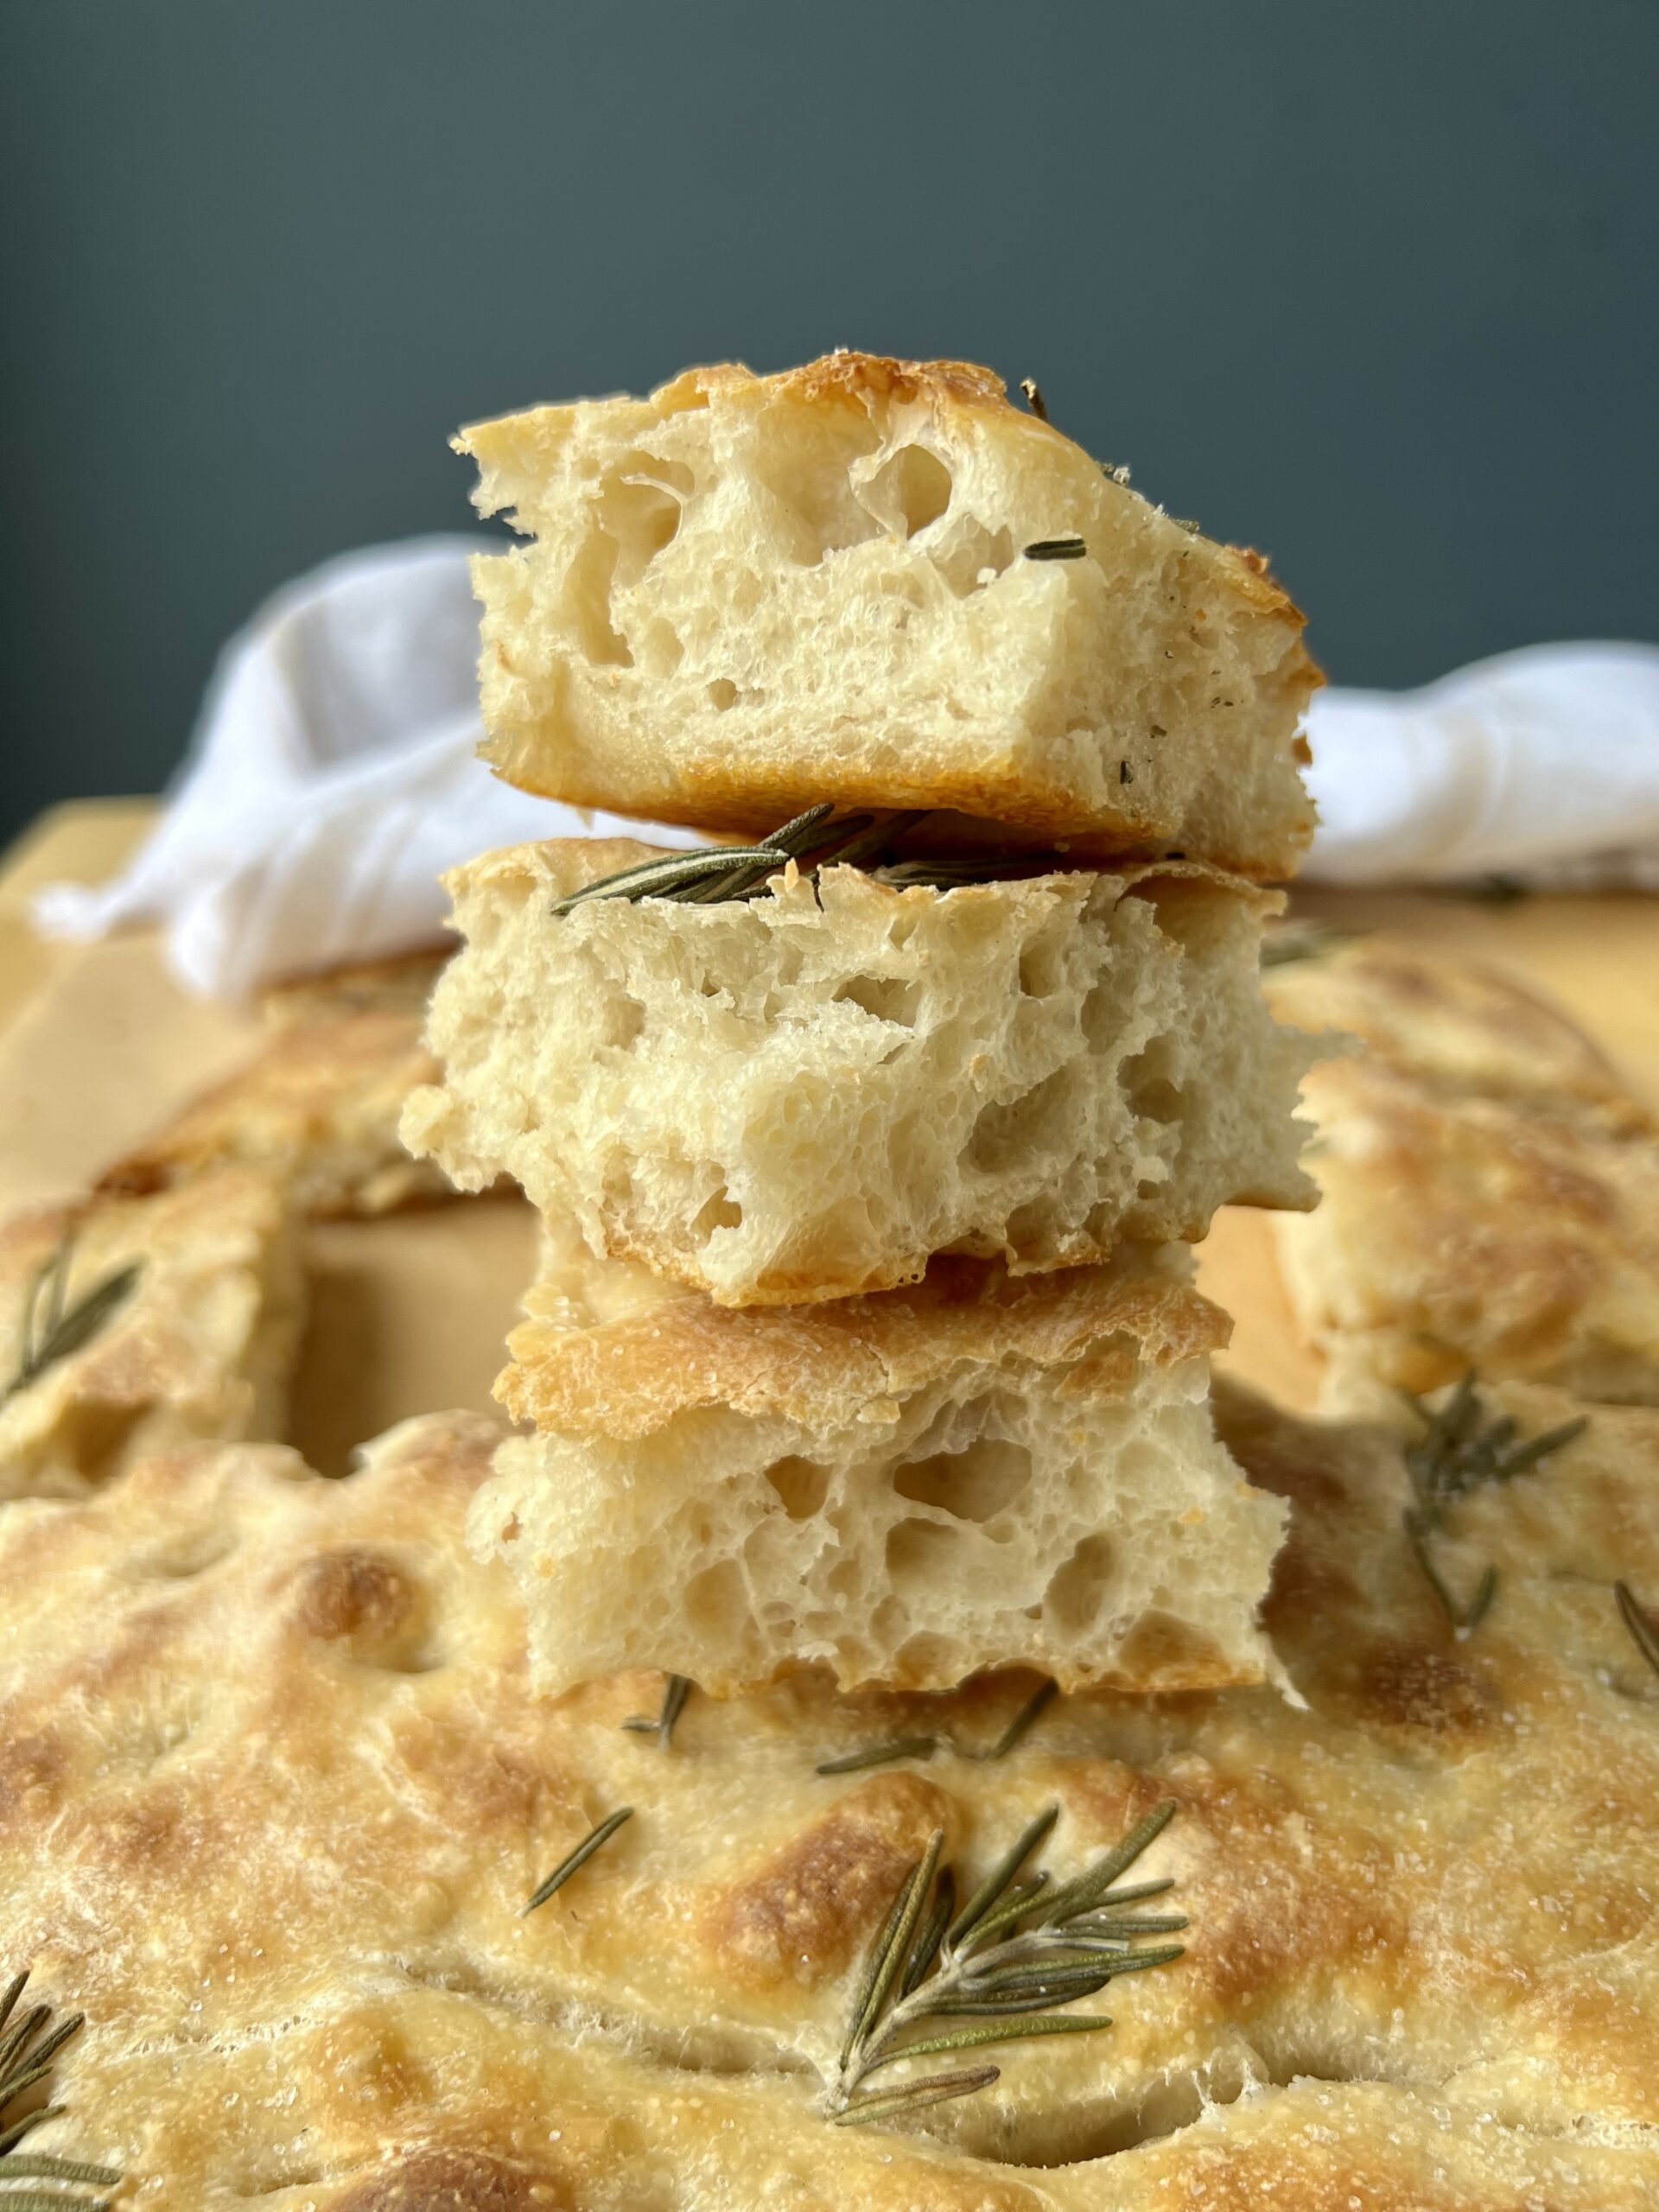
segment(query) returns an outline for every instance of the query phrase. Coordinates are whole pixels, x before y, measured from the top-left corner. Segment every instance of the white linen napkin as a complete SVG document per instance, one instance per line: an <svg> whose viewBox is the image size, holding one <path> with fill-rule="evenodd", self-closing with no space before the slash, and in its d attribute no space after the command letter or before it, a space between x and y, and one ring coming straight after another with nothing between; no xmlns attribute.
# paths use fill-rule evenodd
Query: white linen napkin
<svg viewBox="0 0 1659 2212"><path fill-rule="evenodd" d="M125 872L104 887L53 884L36 895L35 918L46 933L90 939L130 921L160 924L172 969L195 992L238 998L276 976L432 943L444 925L439 873L493 847L537 837L639 833L674 846L700 842L697 831L632 823L521 793L499 781L477 761L476 622L464 556L482 540L445 536L368 549L333 561L276 594L221 655L189 753L162 819ZM1659 887L1659 648L1594 644L1534 647L1476 665L1411 694L1324 690L1310 713L1311 782L1323 820L1304 874L1334 882L1446 881L1493 874Z"/></svg>

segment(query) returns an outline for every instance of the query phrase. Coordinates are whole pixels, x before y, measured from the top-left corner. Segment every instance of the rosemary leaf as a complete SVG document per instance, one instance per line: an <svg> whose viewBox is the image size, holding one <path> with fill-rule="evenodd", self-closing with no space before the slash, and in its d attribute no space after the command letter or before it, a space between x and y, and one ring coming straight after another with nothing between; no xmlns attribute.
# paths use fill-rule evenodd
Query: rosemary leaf
<svg viewBox="0 0 1659 2212"><path fill-rule="evenodd" d="M0 2131L0 2212L100 2212L109 2201L80 2194L83 2187L114 2188L123 2179L120 2171L96 2162L51 2153L18 2152L17 2147L36 2127L61 2115L64 2107L48 2101ZM83 2025L83 2015L71 2014L46 2033L51 2007L39 2003L13 2019L29 1976L26 1970L14 1978L0 1999L0 2027L9 2028L0 2049L0 2114L50 2074L58 2051ZM60 1288L47 1293L48 1338L66 1319ZM41 2182L53 2185L44 2188L13 2188L16 2183Z"/></svg>
<svg viewBox="0 0 1659 2212"><path fill-rule="evenodd" d="M73 1249L73 1235L66 1236L33 1278L25 1294L17 1370L0 1391L0 1407L34 1383L47 1369L82 1348L130 1295L142 1273L143 1262L131 1262L101 1281L73 1306L66 1306L67 1285ZM42 1293L46 1300L43 1317L40 1311Z"/></svg>
<svg viewBox="0 0 1659 2212"><path fill-rule="evenodd" d="M1020 388L1032 414L1041 422L1047 423L1050 418L1040 388L1033 378L1025 378L1020 380Z"/></svg>
<svg viewBox="0 0 1659 2212"><path fill-rule="evenodd" d="M1459 1640L1473 1632L1491 1608L1498 1585L1495 1567L1486 1567L1468 1601L1460 1602L1435 1565L1429 1540L1444 1527L1446 1504L1478 1488L1510 1480L1536 1467L1547 1456L1575 1440L1589 1425L1584 1414L1529 1440L1517 1440L1517 1425L1511 1416L1487 1421L1474 1370L1470 1369L1437 1410L1408 1391L1399 1394L1424 1427L1424 1439L1402 1454L1415 1499L1402 1516L1406 1539L1442 1611Z"/></svg>
<svg viewBox="0 0 1659 2212"><path fill-rule="evenodd" d="M673 1730L693 1686L689 1678L671 1673L667 1678L662 1706L658 1716L635 1715L626 1719L620 1725L626 1731L656 1735L662 1749L671 1748Z"/></svg>
<svg viewBox="0 0 1659 2212"><path fill-rule="evenodd" d="M1636 1599L1628 1585L1621 1580L1614 1583L1616 1602L1622 1618L1637 1649L1656 1674L1659 1674L1659 1639L1649 1617Z"/></svg>
<svg viewBox="0 0 1659 2212"><path fill-rule="evenodd" d="M857 2032L861 2036L879 2016L906 1961L912 1935L928 1893L944 1844L944 1829L934 1830L923 1857L913 1870L904 1893L904 1900L871 1982Z"/></svg>
<svg viewBox="0 0 1659 2212"><path fill-rule="evenodd" d="M8 2212L111 2212L113 2199L105 2197L92 2198L66 2194L54 2188L9 2190L0 2186L0 2204ZM0 2182L3 2182L4 2168L0 2165Z"/></svg>
<svg viewBox="0 0 1659 2212"><path fill-rule="evenodd" d="M1036 562L1071 560L1084 557L1088 549L1082 536L1066 535L1033 542L1023 549L1024 558Z"/></svg>
<svg viewBox="0 0 1659 2212"><path fill-rule="evenodd" d="M526 1916L545 1903L601 1848L632 1815L632 1807L621 1808L597 1824L536 1890L522 1910L520 1916Z"/></svg>
<svg viewBox="0 0 1659 2212"><path fill-rule="evenodd" d="M1056 1803L1035 1818L973 1894L947 1933L947 1945L953 1949L959 1948L966 1936L982 1923L986 1914L1002 1898L1027 1859L1046 1839L1059 1818L1059 1807Z"/></svg>
<svg viewBox="0 0 1659 2212"><path fill-rule="evenodd" d="M1001 2025L992 2023L914 2042L894 2050L871 2063L870 2073L907 2059L940 2055L1046 2036L1095 2032L1109 2028L1114 2024L1109 2016L1095 2014L1029 2018Z"/></svg>
<svg viewBox="0 0 1659 2212"><path fill-rule="evenodd" d="M863 2025L873 2017L871 2001L877 1978L885 1964L900 1917L908 1902L910 1889L918 1868L912 1868L897 1891L869 1954L849 2015L849 2025L838 2063L843 2071L848 2068Z"/></svg>
<svg viewBox="0 0 1659 2212"><path fill-rule="evenodd" d="M67 2108L61 2105L49 2104L35 2107L0 2133L0 2158L8 2153L34 2129L48 2120L60 2117Z"/></svg>
<svg viewBox="0 0 1659 2212"><path fill-rule="evenodd" d="M908 1995L921 1982L934 1962L955 1910L955 1884L953 1872L948 1866L941 1874L933 1905L915 1942L902 1980L900 1995Z"/></svg>
<svg viewBox="0 0 1659 2212"><path fill-rule="evenodd" d="M755 847L702 849L663 856L589 883L556 901L550 911L556 916L567 915L580 905L594 899L620 897L632 901L650 895L687 897L713 877L724 876L745 862L769 868L778 866L778 855L769 848Z"/></svg>
<svg viewBox="0 0 1659 2212"><path fill-rule="evenodd" d="M861 2099L834 2112L833 2124L848 2126L890 2119L980 2090L1000 2079L1000 2068L989 2066L932 2077L915 2084Z"/></svg>
<svg viewBox="0 0 1659 2212"><path fill-rule="evenodd" d="M1045 1918L1052 1922L1084 1910L1096 1902L1126 1869L1135 1861L1168 1824L1177 1808L1173 1800L1165 1800L1151 1811L1132 1832L1084 1874L1053 1894L1045 1902Z"/></svg>
<svg viewBox="0 0 1659 2212"><path fill-rule="evenodd" d="M1058 1686L1052 1680L1045 1680L1014 1714L996 1742L986 1752L963 1755L991 1761L1002 1759L1020 1742L1040 1715L1058 1694Z"/></svg>
<svg viewBox="0 0 1659 2212"><path fill-rule="evenodd" d="M0 2167L0 2190L14 2177L41 2178L113 2187L124 2177L119 2171L86 2161L62 2158L44 2154L10 2155ZM54 2198L54 2202L68 2205L78 2200ZM0 2206L13 2200L0 2193Z"/></svg>
<svg viewBox="0 0 1659 2212"><path fill-rule="evenodd" d="M938 1738L931 1735L918 1735L897 1738L885 1744L861 1747L834 1759L818 1764L814 1770L822 1777L859 1771L906 1759L930 1760L938 1747Z"/></svg>

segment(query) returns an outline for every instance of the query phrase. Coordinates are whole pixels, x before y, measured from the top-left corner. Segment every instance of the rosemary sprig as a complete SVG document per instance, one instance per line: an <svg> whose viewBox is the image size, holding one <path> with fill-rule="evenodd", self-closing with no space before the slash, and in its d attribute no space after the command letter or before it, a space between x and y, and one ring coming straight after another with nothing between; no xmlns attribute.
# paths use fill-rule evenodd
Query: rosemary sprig
<svg viewBox="0 0 1659 2212"><path fill-rule="evenodd" d="M33 2212L55 2207L55 2212L107 2212L108 2198L85 2196L84 2188L112 2189L124 2178L119 2170L84 2159L18 2151L17 2146L42 2123L60 2115L65 2107L47 2101L9 2126L0 2126L0 2212ZM83 2016L77 2012L49 2028L50 2006L38 2003L12 2020L29 1976L26 1969L16 1976L0 1998L0 2121L17 2098L48 2077L57 2053L83 2025ZM12 2185L39 2181L54 2185L39 2190Z"/></svg>
<svg viewBox="0 0 1659 2212"><path fill-rule="evenodd" d="M1020 2038L1100 2031L1111 2024L1103 2015L1060 2017L1058 2009L1096 1993L1116 1976L1169 1963L1182 1955L1182 1946L1141 1944L1141 1937L1174 1934L1188 1924L1182 1915L1141 1915L1127 1909L1173 1887L1166 1878L1118 1888L1118 1882L1174 1815L1172 1801L1164 1802L1081 1875L1057 1888L1041 1872L1019 1878L1058 1821L1058 1805L1039 1815L958 1911L951 1870L938 1871L944 1832L938 1829L901 1884L861 1976L826 2107L838 2126L884 2121L986 2088L1000 2075L995 2065L947 2071L892 2088L864 2088L870 2075L902 2060L961 2054ZM963 2023L918 2034L929 2023Z"/></svg>
<svg viewBox="0 0 1659 2212"><path fill-rule="evenodd" d="M922 887L943 891L1006 876L1012 865L1004 855L975 854L894 859L892 855L899 839L924 817L927 810L900 810L879 817L855 815L836 823L831 805L825 802L806 810L753 846L703 848L653 857L584 886L555 902L550 912L562 917L589 900L662 899L684 903L710 904L753 898L791 859L802 875L810 878L830 863L866 868L880 880L895 888Z"/></svg>
<svg viewBox="0 0 1659 2212"><path fill-rule="evenodd" d="M1638 1602L1627 1584L1619 1580L1614 1583L1615 1599L1621 1617L1637 1649L1656 1674L1659 1675L1659 1633L1656 1632L1651 1618Z"/></svg>
<svg viewBox="0 0 1659 2212"><path fill-rule="evenodd" d="M666 1680L662 1706L658 1716L635 1715L626 1719L620 1725L626 1731L656 1735L661 1749L671 1748L672 1732L693 1686L689 1678L671 1673Z"/></svg>
<svg viewBox="0 0 1659 2212"><path fill-rule="evenodd" d="M526 1916L544 1904L632 1816L632 1808L624 1806L599 1822L537 1887L522 1910L520 1916Z"/></svg>
<svg viewBox="0 0 1659 2212"><path fill-rule="evenodd" d="M861 1770L910 1758L929 1760L942 1748L965 1760L987 1763L1005 1758L1020 1742L1058 1693L1057 1684L1046 1679L1013 1716L999 1738L988 1749L977 1750L961 1745L950 1736L933 1733L909 1735L857 1749L817 1765L814 1770L822 1777Z"/></svg>
<svg viewBox="0 0 1659 2212"><path fill-rule="evenodd" d="M74 1248L73 1233L67 1235L34 1274L25 1293L17 1369L0 1390L0 1408L33 1384L47 1369L82 1348L130 1295L142 1271L142 1262L132 1262L102 1280L72 1306L66 1304L67 1283Z"/></svg>
<svg viewBox="0 0 1659 2212"><path fill-rule="evenodd" d="M555 902L550 912L562 917L591 899L662 898L686 903L716 903L754 895L772 876L792 859L803 874L812 875L832 861L845 865L866 865L890 850L895 840L922 817L924 810L899 811L879 817L859 814L832 824L833 804L817 804L749 847L715 846L655 856L584 886Z"/></svg>
<svg viewBox="0 0 1659 2212"><path fill-rule="evenodd" d="M1036 541L1023 547L1025 559L1039 562L1070 560L1084 557L1087 550L1085 541L1080 535L1071 534Z"/></svg>
<svg viewBox="0 0 1659 2212"><path fill-rule="evenodd" d="M1549 1453L1577 1438L1589 1424L1584 1414L1532 1439L1520 1440L1516 1421L1507 1415L1488 1421L1478 1395L1476 1371L1469 1370L1438 1412L1430 1409L1412 1392L1400 1394L1425 1426L1424 1440L1406 1450L1404 1459L1415 1500L1402 1516L1408 1542L1458 1637L1469 1636L1487 1613L1497 1591L1497 1572L1490 1564L1484 1571L1470 1599L1460 1603L1442 1578L1430 1552L1430 1538L1444 1527L1446 1504L1478 1487L1508 1481L1537 1465Z"/></svg>

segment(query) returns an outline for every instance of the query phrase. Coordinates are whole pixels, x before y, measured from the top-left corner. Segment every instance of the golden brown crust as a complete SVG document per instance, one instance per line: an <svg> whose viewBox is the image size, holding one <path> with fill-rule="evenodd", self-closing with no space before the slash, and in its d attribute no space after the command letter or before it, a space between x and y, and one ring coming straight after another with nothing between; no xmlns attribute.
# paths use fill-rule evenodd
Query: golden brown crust
<svg viewBox="0 0 1659 2212"><path fill-rule="evenodd" d="M1446 1096L1484 1096L1561 1113L1580 1107L1605 1126L1624 1134L1652 1134L1653 1117L1631 1097L1607 1056L1554 1004L1507 970L1478 961L1441 957L1404 941L1378 934L1313 957L1265 966L1262 988L1279 1018L1303 1028L1337 1031L1359 1039L1372 1053Z"/></svg>
<svg viewBox="0 0 1659 2212"><path fill-rule="evenodd" d="M433 1164L411 1159L397 1137L398 1118L409 1090L434 1078L437 1066L420 1039L426 1001L443 957L421 954L350 968L280 986L267 995L276 1035L247 1066L198 1097L153 1138L105 1170L99 1186L105 1192L141 1195L165 1190L230 1163L255 1167L281 1178L298 1210L321 1217L377 1214L412 1201L450 1195L448 1181Z"/></svg>
<svg viewBox="0 0 1659 2212"><path fill-rule="evenodd" d="M513 1332L497 1395L514 1416L571 1435L645 1436L692 1408L724 1405L753 1418L775 1413L807 1425L880 1417L880 1408L963 1365L1003 1363L1068 1369L1067 1392L1081 1398L1124 1396L1143 1365L1163 1368L1224 1347L1231 1326L1224 1314L1183 1284L1125 1278L1107 1268L1012 1279L978 1262L938 1261L920 1285L810 1306L727 1310L697 1296L679 1299L585 1330L529 1319Z"/></svg>
<svg viewBox="0 0 1659 2212"><path fill-rule="evenodd" d="M111 1478L141 1453L204 1438L270 1434L279 1421L301 1318L301 1289L284 1196L272 1179L246 1168L225 1167L146 1198L110 1192L24 1211L0 1224L0 1382L21 1376L31 1312L36 1352L49 1334L48 1276L59 1255L68 1252L60 1307L68 1315L101 1286L136 1265L134 1285L95 1330L65 1356L41 1363L35 1378L0 1400L0 1500L28 1495L68 1495Z"/></svg>
<svg viewBox="0 0 1659 2212"><path fill-rule="evenodd" d="M1382 1063L1351 1059L1322 1065L1306 1081L1304 1094L1321 1135L1308 1160L1324 1193L1319 1209L1283 1233L1307 1325L1335 1351L1407 1388L1430 1389L1474 1364L1484 1376L1560 1382L1592 1397L1646 1402L1659 1398L1659 1144L1608 1128L1606 1116L1488 1097L1442 1096Z"/></svg>
<svg viewBox="0 0 1659 2212"><path fill-rule="evenodd" d="M1440 1538L1442 1571L1458 1587L1493 1562L1499 1593L1474 1637L1455 1637L1402 1539L1400 1435L1294 1421L1224 1391L1224 1429L1250 1474L1294 1505L1270 1618L1307 1709L1262 1690L1180 1698L1062 1700L1004 1760L977 1760L1031 1688L1030 1677L985 1678L948 1697L833 1696L810 1677L721 1707L693 1694L667 1751L619 1725L661 1694L652 1677L620 1677L551 1703L526 1695L522 1622L503 1578L467 1559L460 1525L497 1433L467 1415L406 1425L343 1483L321 1483L278 1447L203 1448L151 1462L87 1503L16 1505L0 1518L0 1859L10 1951L55 2005L90 2015L59 2071L69 2112L40 2145L113 2159L159 2212L207 2204L632 2207L648 2176L654 2205L716 2212L765 2202L946 2212L1282 2207L1636 2212L1659 2187L1658 1688L1613 1607L1612 1577L1659 1597L1659 1414L1608 1409L1539 1471L1465 1500ZM931 2117L940 2139L828 2129L815 2108L861 1957L905 1862L936 1822L974 1873L1046 1802L1063 1808L1049 1860L1061 1878L1166 1794L1180 1808L1147 1871L1173 1874L1192 1922L1181 1964L1115 1985L1109 2034L1007 2047L998 2084ZM528 1891L601 1815L626 1802L635 1818L548 1907L521 1918ZM931 1761L836 1777L813 1769L843 1750L927 1730L946 1740ZM1574 1410L1555 1393L1512 1388L1493 1399L1529 1435Z"/></svg>

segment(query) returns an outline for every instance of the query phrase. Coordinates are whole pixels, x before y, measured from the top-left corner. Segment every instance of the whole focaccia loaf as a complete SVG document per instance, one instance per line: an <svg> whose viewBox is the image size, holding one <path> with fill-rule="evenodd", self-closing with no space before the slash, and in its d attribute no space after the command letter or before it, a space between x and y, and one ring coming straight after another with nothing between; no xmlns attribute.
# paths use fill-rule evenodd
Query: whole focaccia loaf
<svg viewBox="0 0 1659 2212"><path fill-rule="evenodd" d="M1035 1684L1030 1674L983 1677L950 1696L837 1695L812 1674L722 1704L692 1691L667 1738L623 1725L660 1711L661 1679L627 1675L552 1700L529 1693L524 1620L507 1576L468 1557L462 1530L499 1432L465 1416L427 1419L383 1439L345 1481L322 1482L278 1446L200 1446L149 1463L84 1502L26 1501L0 1512L0 1872L7 1964L33 1967L29 1995L86 2024L59 2055L49 2092L66 2109L25 2146L124 2171L118 2199L168 2212L1344 2212L1354 2203L1395 2212L1648 2212L1659 2190L1658 1683L1615 1608L1612 1578L1659 1597L1655 1414L1606 1411L1540 1468L1464 1502L1442 1541L1448 1580L1496 1565L1498 1594L1475 1634L1458 1639L1404 1541L1399 1435L1297 1421L1224 1395L1224 1431L1253 1479L1288 1499L1292 1525L1267 1618L1305 1708L1264 1688L1158 1699L1060 1697L995 1757ZM1174 1816L1131 1872L1175 1886L1141 1910L1185 1918L1180 1958L1057 2009L1112 2025L972 2051L998 2078L950 2102L841 2127L826 2111L869 1948L935 1829L962 1904L1031 1821L1056 1809L1039 1865L1063 1885L1166 1802ZM1575 1410L1554 1392L1498 1391L1489 1410L1531 1436ZM628 1806L632 1816L538 1910L527 1900L598 1822ZM868 2092L966 2063L944 2056L873 2075Z"/></svg>

